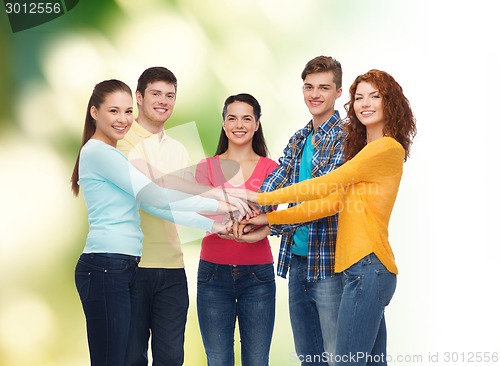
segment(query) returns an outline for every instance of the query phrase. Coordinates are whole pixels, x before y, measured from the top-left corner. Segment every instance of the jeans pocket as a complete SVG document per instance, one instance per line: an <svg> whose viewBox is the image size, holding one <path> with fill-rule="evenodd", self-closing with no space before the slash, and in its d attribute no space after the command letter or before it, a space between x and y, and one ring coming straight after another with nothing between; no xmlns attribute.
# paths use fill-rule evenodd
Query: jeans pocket
<svg viewBox="0 0 500 366"><path fill-rule="evenodd" d="M378 299L381 304L385 306L389 305L390 302L395 292L397 281L397 276L393 273L390 272L385 269L376 271L377 277L377 283Z"/></svg>
<svg viewBox="0 0 500 366"><path fill-rule="evenodd" d="M89 271L75 271L75 282L78 293L81 301L83 302L87 300L89 295L90 290L91 276L91 272Z"/></svg>
<svg viewBox="0 0 500 366"><path fill-rule="evenodd" d="M210 270L204 266L200 265L198 269L197 276L197 280L198 284L206 284L210 282L213 278L215 274L215 272L211 270Z"/></svg>
<svg viewBox="0 0 500 366"><path fill-rule="evenodd" d="M108 261L107 259L106 267L104 271L107 273L114 274L121 274L126 272L132 268L132 263L130 260L114 259L109 259Z"/></svg>
<svg viewBox="0 0 500 366"><path fill-rule="evenodd" d="M274 269L273 265L264 265L262 266L256 267L252 273L256 281L260 283L267 283L275 281L275 278Z"/></svg>

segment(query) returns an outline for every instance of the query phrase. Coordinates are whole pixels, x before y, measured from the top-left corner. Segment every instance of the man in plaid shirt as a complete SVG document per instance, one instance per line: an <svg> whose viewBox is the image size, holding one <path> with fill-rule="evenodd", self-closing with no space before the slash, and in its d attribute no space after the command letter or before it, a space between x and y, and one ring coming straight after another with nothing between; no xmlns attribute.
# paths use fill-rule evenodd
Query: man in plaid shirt
<svg viewBox="0 0 500 366"><path fill-rule="evenodd" d="M333 365L335 349L337 315L342 291L341 277L334 274L334 258L337 229L337 215L302 225L277 225L261 230L262 235L282 235L277 269L278 275L285 278L289 269L289 308L296 353L302 365ZM304 99L313 119L291 137L277 168L269 175L260 188L263 192L272 191L308 179L326 174L340 166L343 162L342 144L344 139L343 122L335 108L335 101L342 95L342 65L332 57L318 56L307 63L302 73Z"/></svg>

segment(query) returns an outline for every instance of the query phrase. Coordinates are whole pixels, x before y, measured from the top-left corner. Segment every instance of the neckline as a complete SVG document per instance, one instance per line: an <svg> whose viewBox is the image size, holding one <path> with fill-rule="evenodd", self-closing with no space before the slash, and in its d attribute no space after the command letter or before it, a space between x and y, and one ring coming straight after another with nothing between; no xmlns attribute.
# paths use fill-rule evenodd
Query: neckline
<svg viewBox="0 0 500 366"><path fill-rule="evenodd" d="M236 188L245 187L247 183L248 182L252 179L255 174L256 174L257 168L261 163L263 161L263 157L259 155L259 158L251 174L242 184L236 185L232 184L227 178L224 173L221 166L221 160L219 155L214 156L214 157L217 161L216 167L218 170L218 172L223 179L224 180L224 184L230 185L231 187ZM240 169L238 172L241 172L241 166ZM229 159L222 159L225 160L231 160Z"/></svg>

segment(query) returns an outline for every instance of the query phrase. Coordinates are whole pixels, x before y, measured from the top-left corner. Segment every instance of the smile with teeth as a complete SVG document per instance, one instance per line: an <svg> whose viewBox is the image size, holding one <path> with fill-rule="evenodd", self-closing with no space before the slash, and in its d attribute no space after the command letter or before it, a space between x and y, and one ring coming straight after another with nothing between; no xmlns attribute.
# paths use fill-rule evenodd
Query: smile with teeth
<svg viewBox="0 0 500 366"><path fill-rule="evenodd" d="M238 136L242 136L246 134L246 131L233 131L233 134Z"/></svg>
<svg viewBox="0 0 500 366"><path fill-rule="evenodd" d="M127 126L112 126L114 129L120 132L121 132L125 131L126 127Z"/></svg>
<svg viewBox="0 0 500 366"><path fill-rule="evenodd" d="M375 113L375 111L371 110L367 111L363 111L362 110L361 115L365 116L369 116Z"/></svg>

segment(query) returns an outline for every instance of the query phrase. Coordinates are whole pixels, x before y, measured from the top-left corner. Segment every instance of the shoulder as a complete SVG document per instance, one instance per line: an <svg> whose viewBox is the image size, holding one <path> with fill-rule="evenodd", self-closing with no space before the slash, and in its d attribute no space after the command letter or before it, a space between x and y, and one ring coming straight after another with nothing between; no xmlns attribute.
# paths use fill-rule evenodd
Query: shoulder
<svg viewBox="0 0 500 366"><path fill-rule="evenodd" d="M85 143L81 150L81 155L92 156L92 155L101 153L106 151L110 151L112 147L108 145L101 141L95 139L91 139Z"/></svg>
<svg viewBox="0 0 500 366"><path fill-rule="evenodd" d="M211 165L212 167L216 160L216 157L207 157L202 159L197 163L196 167L196 171L199 172L211 170Z"/></svg>
<svg viewBox="0 0 500 366"><path fill-rule="evenodd" d="M313 129L312 124L312 120L306 124L306 125L299 129L290 137L289 142L292 143L298 140L302 140L308 136L309 134Z"/></svg>
<svg viewBox="0 0 500 366"><path fill-rule="evenodd" d="M272 159L266 157L262 157L258 163L267 168L275 169L279 164L275 161Z"/></svg>
<svg viewBox="0 0 500 366"><path fill-rule="evenodd" d="M366 146L372 145L373 150L382 152L387 151L402 151L404 154L404 149L402 145L395 139L391 137L384 137L382 138L377 140Z"/></svg>
<svg viewBox="0 0 500 366"><path fill-rule="evenodd" d="M218 160L218 156L213 156L209 157L206 157L201 159L198 163L199 164L206 164L214 162L216 160Z"/></svg>
<svg viewBox="0 0 500 366"><path fill-rule="evenodd" d="M82 147L81 154L88 156L93 156L97 158L102 157L104 153L105 156L114 155L122 157L126 159L126 156L116 148L105 143L99 140L91 139Z"/></svg>
<svg viewBox="0 0 500 366"><path fill-rule="evenodd" d="M398 141L391 137L383 137L372 142L366 145L358 154L360 158L371 159L375 158L383 160L387 162L394 160L404 160L405 152L403 147Z"/></svg>
<svg viewBox="0 0 500 366"><path fill-rule="evenodd" d="M151 134L147 131L140 125L135 121L134 121L131 126L129 130L125 135L124 138L118 141L118 145L125 143L137 143L135 142L140 141L145 138L146 138Z"/></svg>

